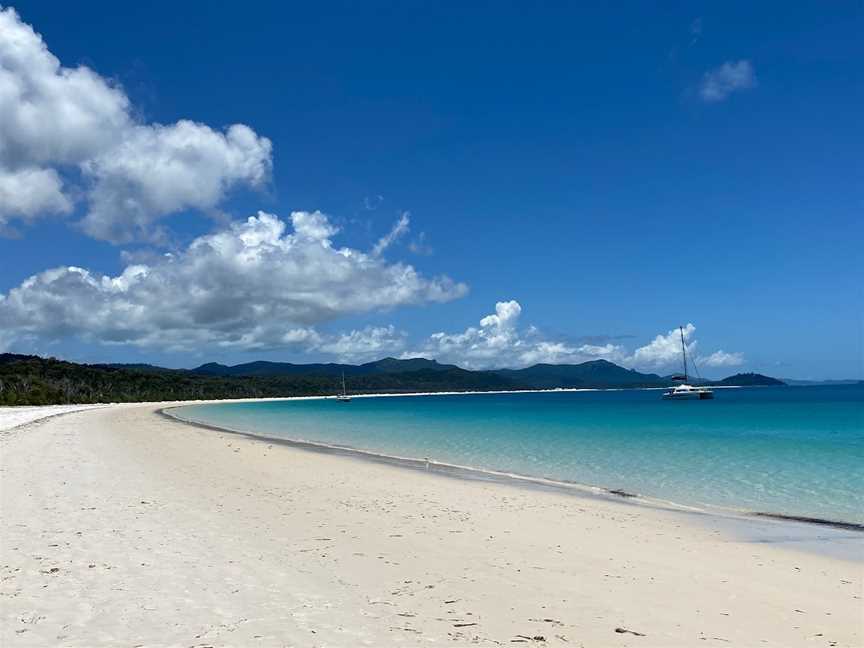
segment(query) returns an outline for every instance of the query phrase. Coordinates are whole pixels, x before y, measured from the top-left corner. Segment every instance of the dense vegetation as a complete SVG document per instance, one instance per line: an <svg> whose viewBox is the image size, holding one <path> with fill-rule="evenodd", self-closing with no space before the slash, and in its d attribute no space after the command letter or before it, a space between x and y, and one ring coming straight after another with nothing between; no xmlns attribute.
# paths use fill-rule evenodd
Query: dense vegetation
<svg viewBox="0 0 864 648"><path fill-rule="evenodd" d="M341 374L348 376L348 391L353 393L471 391L572 387L641 387L670 385L669 379L653 374L644 374L601 360L574 365L538 365L520 370L470 371L424 359L398 360L391 358L361 365L320 364L315 365L257 362L229 367L212 363L190 370L175 370L146 365L86 365L35 356L0 354L0 405L38 405L49 404L275 397L336 394L339 388ZM725 385L784 384L777 380L756 374L740 374L718 382Z"/></svg>
<svg viewBox="0 0 864 648"><path fill-rule="evenodd" d="M333 375L322 373L282 375L228 376L199 374L192 371L164 369L150 366L82 365L54 359L0 353L0 405L31 405L77 403L119 402L296 396L337 393L338 382ZM489 390L515 388L510 381L486 372L472 372L453 367L436 370L429 369L353 376L349 385L352 392L401 392Z"/></svg>

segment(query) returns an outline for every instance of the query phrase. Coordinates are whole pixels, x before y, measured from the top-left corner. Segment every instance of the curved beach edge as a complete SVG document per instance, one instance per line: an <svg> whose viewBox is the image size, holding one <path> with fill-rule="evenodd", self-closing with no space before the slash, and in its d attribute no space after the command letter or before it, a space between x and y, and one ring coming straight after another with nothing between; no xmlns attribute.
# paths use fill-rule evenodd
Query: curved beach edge
<svg viewBox="0 0 864 648"><path fill-rule="evenodd" d="M273 443L308 451L338 455L416 470L424 471L459 479L493 482L531 488L537 488L565 493L575 496L590 497L688 514L723 517L742 521L757 518L767 521L801 524L864 533L864 524L806 516L714 506L695 506L647 496L617 488L610 488L569 481L430 460L426 458L408 457L377 452L354 447L306 440L269 436L183 417L171 410L182 409L191 405L172 405L155 410L158 415L193 427L238 435L255 441Z"/></svg>
<svg viewBox="0 0 864 648"><path fill-rule="evenodd" d="M28 426L41 423L50 419L78 412L109 407L114 403L96 403L92 404L73 404L26 406L6 406L0 407L0 433L6 433L20 430Z"/></svg>

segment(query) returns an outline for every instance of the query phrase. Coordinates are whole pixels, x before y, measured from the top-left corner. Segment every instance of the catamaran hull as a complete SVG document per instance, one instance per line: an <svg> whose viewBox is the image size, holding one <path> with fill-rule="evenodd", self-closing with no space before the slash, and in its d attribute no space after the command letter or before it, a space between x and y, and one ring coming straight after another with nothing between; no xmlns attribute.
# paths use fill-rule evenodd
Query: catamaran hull
<svg viewBox="0 0 864 648"><path fill-rule="evenodd" d="M663 394L663 400L704 400L713 399L714 397L713 392L695 392L697 393L675 394Z"/></svg>

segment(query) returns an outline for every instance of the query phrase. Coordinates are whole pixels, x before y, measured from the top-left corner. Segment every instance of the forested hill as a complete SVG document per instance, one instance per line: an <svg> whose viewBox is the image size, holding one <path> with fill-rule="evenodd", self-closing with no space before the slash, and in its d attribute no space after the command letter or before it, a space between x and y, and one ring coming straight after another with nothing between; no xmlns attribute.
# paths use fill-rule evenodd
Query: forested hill
<svg viewBox="0 0 864 648"><path fill-rule="evenodd" d="M561 388L659 387L669 385L670 381L655 374L642 374L601 360L573 365L539 365L519 370L473 371L420 358L401 360L390 358L361 365L320 364L310 365L258 362L232 367L211 363L192 370L168 369L150 365L88 365L35 356L0 354L0 405L38 405L47 404L276 397L335 394L340 386L339 378L344 371L350 393L480 391ZM762 384L752 378L753 374L742 374L742 382L735 382L733 377L720 382L724 384Z"/></svg>
<svg viewBox="0 0 864 648"><path fill-rule="evenodd" d="M598 388L646 387L667 386L671 381L656 374L647 374L624 368L605 360L595 360L577 364L538 364L519 370L502 369L493 372L523 385L537 389L564 388Z"/></svg>
<svg viewBox="0 0 864 648"><path fill-rule="evenodd" d="M781 380L756 373L739 373L719 381L715 384L726 386L778 386L786 384Z"/></svg>

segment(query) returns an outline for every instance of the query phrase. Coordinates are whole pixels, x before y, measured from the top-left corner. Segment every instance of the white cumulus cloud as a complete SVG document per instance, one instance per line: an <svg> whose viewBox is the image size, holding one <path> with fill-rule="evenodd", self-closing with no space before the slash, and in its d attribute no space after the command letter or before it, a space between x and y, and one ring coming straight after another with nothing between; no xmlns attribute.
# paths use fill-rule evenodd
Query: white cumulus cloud
<svg viewBox="0 0 864 648"><path fill-rule="evenodd" d="M699 363L711 367L722 367L739 366L744 363L744 356L741 352L728 353L722 350L719 350L706 357L698 360Z"/></svg>
<svg viewBox="0 0 864 648"><path fill-rule="evenodd" d="M495 312L481 319L478 326L472 326L458 333L437 332L403 352L401 357L406 358L421 356L474 369L499 368L519 368L539 363L560 364L573 364L600 359L643 371L677 371L681 365L681 332L677 328L657 336L648 343L631 351L622 345L609 342L602 344L580 343L551 339L534 326L521 326L522 307L516 300L497 302ZM688 356L700 366L718 367L744 364L743 354L718 351L704 358L698 355L694 324L687 324L683 329Z"/></svg>
<svg viewBox="0 0 864 648"><path fill-rule="evenodd" d="M659 334L647 345L637 348L627 361L631 364L640 367L653 369L670 367L676 364L681 364L682 343L681 338L683 332L684 344L688 354L692 359L696 348L696 343L693 338L696 328L692 323L688 323L682 330L676 328L669 331L665 334Z"/></svg>
<svg viewBox="0 0 864 648"><path fill-rule="evenodd" d="M79 267L59 267L32 276L0 298L0 330L22 337L33 336L49 340L72 336L100 342L188 350L204 345L243 349L283 348L293 346L310 350L326 344L325 352L349 355L349 342L362 349L386 348L386 337L398 337L395 331L372 329L343 340L323 338L313 327L349 314L379 311L405 305L448 301L465 295L467 287L446 277L426 278L408 264L386 262L370 254L352 248L336 247L331 238L337 231L322 213L294 212L291 217L292 230L278 217L261 212L257 215L218 232L195 239L185 251L156 258L150 262L129 265L118 276L107 276Z"/></svg>
<svg viewBox="0 0 864 648"><path fill-rule="evenodd" d="M623 354L622 348L615 345L577 345L545 339L535 327L522 327L518 324L523 310L518 301L511 300L496 303L495 313L483 317L476 327L469 327L461 333L438 332L431 335L417 348L403 353L401 357L414 357L421 356L455 364L463 367L476 369L510 367L522 367L538 363L574 363L601 358L611 360L620 358Z"/></svg>
<svg viewBox="0 0 864 648"><path fill-rule="evenodd" d="M14 170L5 170L0 166L0 226L14 218L19 218L26 221L36 218L44 214L67 213L72 210L72 201L63 193L62 180L54 170L35 167L25 167Z"/></svg>
<svg viewBox="0 0 864 648"><path fill-rule="evenodd" d="M753 88L757 86L755 71L751 62L747 60L740 60L735 62L727 61L718 67L707 72L703 77L699 90L699 96L704 102L713 103L723 101L734 92Z"/></svg>
<svg viewBox="0 0 864 648"><path fill-rule="evenodd" d="M678 371L683 370L681 352L682 345L681 338L682 333L681 329L673 329L664 334L657 335L650 343L635 350L632 355L624 360L625 364L639 368L659 371L666 370L673 370ZM743 353L737 352L728 353L722 350L716 351L706 356L699 355L698 344L695 338L696 327L692 323L688 323L683 329L684 344L690 362L694 362L698 366L704 366L716 368L742 365L745 361Z"/></svg>
<svg viewBox="0 0 864 648"><path fill-rule="evenodd" d="M269 179L271 148L269 140L259 137L247 126L235 124L222 133L202 124L182 120L170 126L153 125L130 128L113 147L82 163L82 168L93 181L89 197L89 209L82 223L84 230L93 237L116 242L153 238L153 223L161 217L187 209L209 209L219 204L233 185L244 184L259 188Z"/></svg>
<svg viewBox="0 0 864 648"><path fill-rule="evenodd" d="M30 220L46 215L72 212L72 196L82 192L86 203L82 226L89 235L116 243L140 238L152 241L159 236L158 219L185 209L208 210L217 206L231 188L241 185L259 187L268 180L271 166L271 143L239 123L220 131L185 119L169 125L140 123L123 89L85 66L65 67L49 50L39 34L21 20L13 8L0 9L0 225L13 219ZM70 178L84 182L74 194L67 188Z"/></svg>

